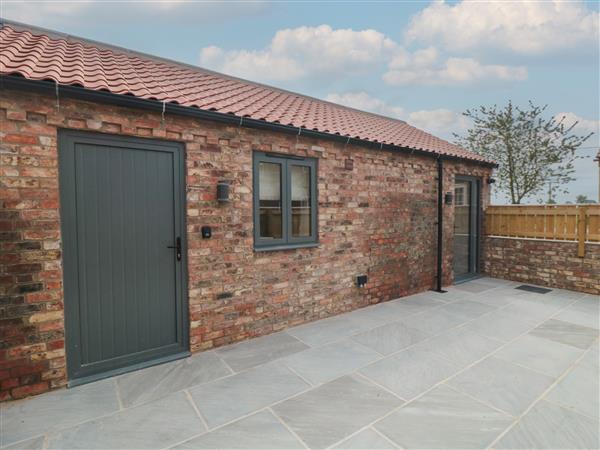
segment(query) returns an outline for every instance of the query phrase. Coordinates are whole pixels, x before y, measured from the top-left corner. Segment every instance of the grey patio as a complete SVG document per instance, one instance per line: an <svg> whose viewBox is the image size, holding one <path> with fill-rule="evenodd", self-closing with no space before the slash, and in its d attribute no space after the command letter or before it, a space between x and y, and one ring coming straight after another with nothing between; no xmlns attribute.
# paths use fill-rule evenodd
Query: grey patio
<svg viewBox="0 0 600 450"><path fill-rule="evenodd" d="M374 306L177 361L71 389L66 389L11 403L1 404L2 448L266 448L273 449L302 448L392 449L397 448L599 448L599 346L600 298L558 289L542 295L515 289L518 284L486 277L450 288L446 294L427 292Z"/></svg>

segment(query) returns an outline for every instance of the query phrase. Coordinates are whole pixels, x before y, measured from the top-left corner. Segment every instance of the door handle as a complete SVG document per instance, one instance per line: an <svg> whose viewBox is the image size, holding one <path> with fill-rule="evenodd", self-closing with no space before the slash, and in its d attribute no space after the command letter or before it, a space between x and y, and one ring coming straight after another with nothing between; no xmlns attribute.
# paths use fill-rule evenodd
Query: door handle
<svg viewBox="0 0 600 450"><path fill-rule="evenodd" d="M177 261L181 261L182 252L181 247L181 239L182 238L178 237L176 239L176 245L174 246L167 246L167 248L174 249L176 249L176 255Z"/></svg>

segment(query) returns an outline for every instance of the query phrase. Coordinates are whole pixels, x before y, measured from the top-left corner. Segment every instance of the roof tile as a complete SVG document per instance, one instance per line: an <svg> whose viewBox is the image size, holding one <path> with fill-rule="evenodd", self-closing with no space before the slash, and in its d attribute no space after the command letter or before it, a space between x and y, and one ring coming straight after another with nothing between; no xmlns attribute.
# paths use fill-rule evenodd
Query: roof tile
<svg viewBox="0 0 600 450"><path fill-rule="evenodd" d="M152 99L276 123L408 148L484 162L492 162L482 157L418 129L403 121L357 110L328 102L175 62L84 41L47 35L42 31L4 24L0 32L0 75L17 75L33 80L52 80L59 84L76 85L93 90L105 90L117 94L126 94L146 99Z"/></svg>

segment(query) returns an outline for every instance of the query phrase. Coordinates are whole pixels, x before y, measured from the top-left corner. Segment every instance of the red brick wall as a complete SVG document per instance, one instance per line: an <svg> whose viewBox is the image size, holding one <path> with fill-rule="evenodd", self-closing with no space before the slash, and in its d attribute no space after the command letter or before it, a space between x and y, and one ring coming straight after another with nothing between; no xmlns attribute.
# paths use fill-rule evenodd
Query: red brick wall
<svg viewBox="0 0 600 450"><path fill-rule="evenodd" d="M600 294L600 244L587 244L585 257L581 258L577 256L578 243L574 242L559 242L555 241L511 238L497 238L487 236L484 241L484 270L489 276L527 283L596 294Z"/></svg>
<svg viewBox="0 0 600 450"><path fill-rule="evenodd" d="M1 398L17 398L66 384L57 155L57 128L67 128L183 141L186 148L190 333L191 351L198 351L265 334L294 325L433 287L436 261L436 164L432 158L427 158L250 129L167 115L163 122L158 114L112 106L61 99L59 108L54 97L3 90L0 104L2 143L0 197L2 201L1 224L3 236L0 276L5 299L0 308L1 339L0 364ZM253 247L252 196L252 149L318 157L319 248L254 253ZM478 165L447 163L444 182L451 191L454 173L487 176L489 170ZM215 200L217 180L231 179L231 203L222 206ZM446 249L452 249L452 207L446 207ZM355 276L367 272L370 281L365 289L355 288ZM445 252L446 285L452 280L451 268L452 254ZM212 240L200 239L200 229L204 224L213 226ZM345 169L345 160L353 159L353 170Z"/></svg>

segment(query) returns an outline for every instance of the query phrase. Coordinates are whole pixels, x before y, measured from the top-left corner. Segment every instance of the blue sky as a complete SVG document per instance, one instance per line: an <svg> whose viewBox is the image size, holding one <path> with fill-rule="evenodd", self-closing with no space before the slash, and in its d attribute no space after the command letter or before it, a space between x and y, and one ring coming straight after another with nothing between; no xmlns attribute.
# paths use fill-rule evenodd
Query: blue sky
<svg viewBox="0 0 600 450"><path fill-rule="evenodd" d="M558 2L463 2L459 1L363 2L188 2L184 1L122 2L3 2L1 16L8 18L197 65L398 118L450 140L452 132L464 133L470 123L459 113L479 105L504 104L510 99L524 106L529 99L538 104L549 104L549 115L565 115L569 121L578 120L580 133L596 132L580 152L575 181L568 186L569 194L558 196L559 201L573 200L578 193L597 200L598 168L592 161L600 143L599 32L599 3L582 1Z"/></svg>

